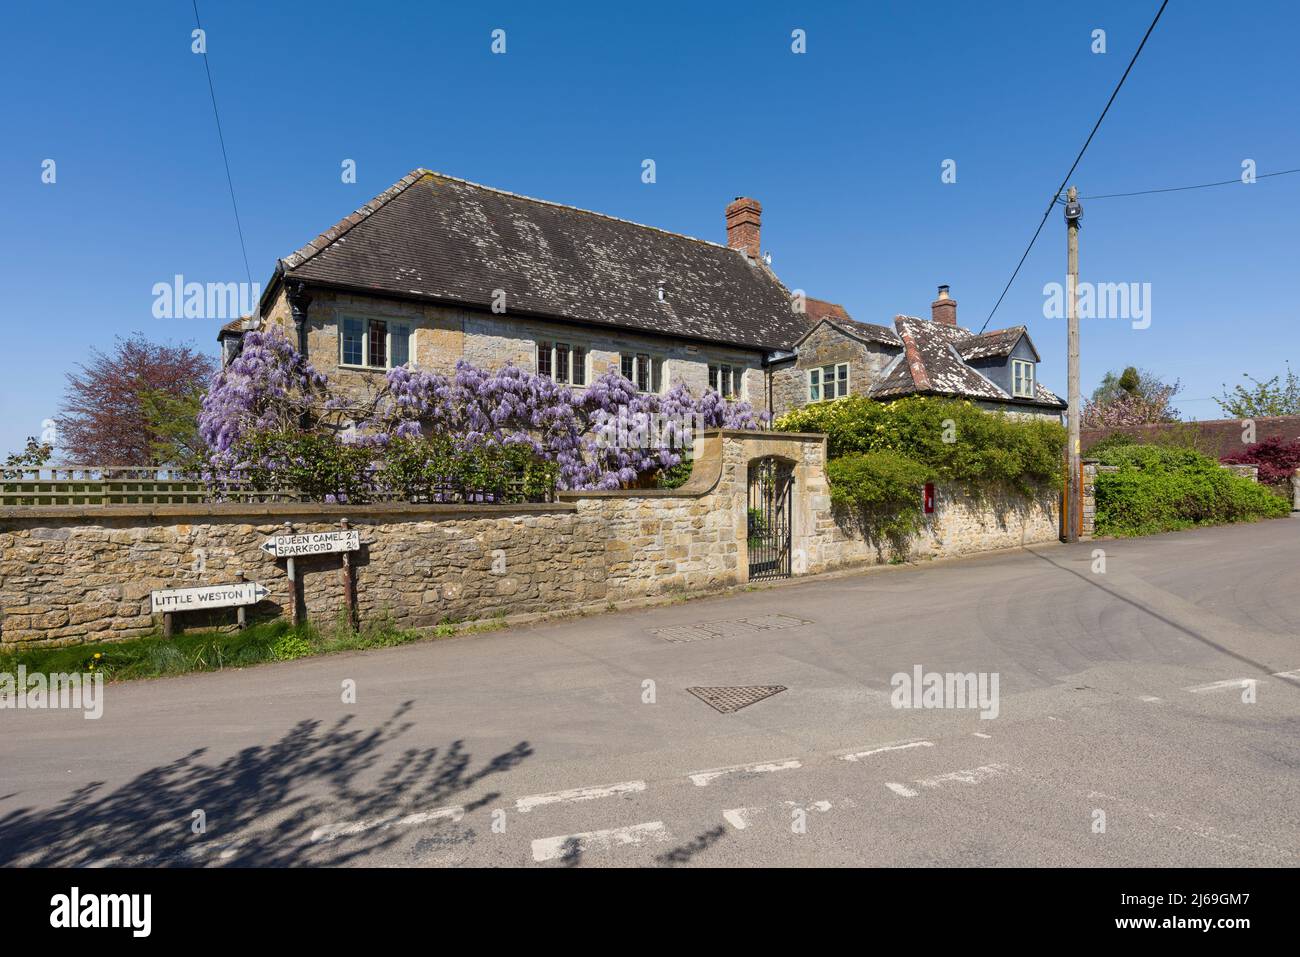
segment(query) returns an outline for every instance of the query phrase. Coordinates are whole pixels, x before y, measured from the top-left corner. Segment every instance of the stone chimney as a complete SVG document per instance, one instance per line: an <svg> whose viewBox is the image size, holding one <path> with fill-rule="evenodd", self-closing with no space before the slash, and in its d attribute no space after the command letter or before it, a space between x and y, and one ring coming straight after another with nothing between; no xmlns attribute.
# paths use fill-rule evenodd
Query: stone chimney
<svg viewBox="0 0 1300 957"><path fill-rule="evenodd" d="M949 296L949 285L938 285L938 298L931 303L932 322L953 326L957 326L957 302Z"/></svg>
<svg viewBox="0 0 1300 957"><path fill-rule="evenodd" d="M731 248L741 250L754 259L758 259L760 255L761 204L756 200L744 197L737 197L726 209L727 246Z"/></svg>

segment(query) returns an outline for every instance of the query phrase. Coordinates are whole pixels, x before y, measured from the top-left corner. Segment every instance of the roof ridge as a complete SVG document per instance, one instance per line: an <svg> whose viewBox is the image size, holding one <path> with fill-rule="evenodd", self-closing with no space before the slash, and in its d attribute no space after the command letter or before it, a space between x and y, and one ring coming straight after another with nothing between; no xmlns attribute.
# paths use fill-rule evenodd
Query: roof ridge
<svg viewBox="0 0 1300 957"><path fill-rule="evenodd" d="M696 242L745 255L742 250L734 249L724 244L677 232L573 205L557 202L510 191L432 170L420 168L414 172L443 179L530 202L579 212L618 222L656 231L671 236Z"/></svg>
<svg viewBox="0 0 1300 957"><path fill-rule="evenodd" d="M901 330L899 334L904 346L904 354L908 370L913 382L914 388L920 391L930 391L932 387L923 357L913 338L911 330Z"/></svg>

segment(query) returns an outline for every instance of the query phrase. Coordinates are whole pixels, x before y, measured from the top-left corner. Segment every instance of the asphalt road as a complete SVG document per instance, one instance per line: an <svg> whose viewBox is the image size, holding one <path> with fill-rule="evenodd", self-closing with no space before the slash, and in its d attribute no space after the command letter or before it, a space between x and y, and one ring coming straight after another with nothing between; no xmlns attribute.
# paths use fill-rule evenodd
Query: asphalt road
<svg viewBox="0 0 1300 957"><path fill-rule="evenodd" d="M451 640L191 677L108 686L100 721L69 711L0 711L0 864L671 866L697 865L1295 865L1300 855L1300 521L1281 520L1125 541L1046 546L917 567L901 567ZM996 718L972 708L895 708L890 678L919 666L926 672L981 673L999 679ZM783 685L786 689L733 714L718 713L686 688ZM348 681L355 682L356 703L341 700ZM1105 551L1105 572L1096 571L1095 548Z"/></svg>

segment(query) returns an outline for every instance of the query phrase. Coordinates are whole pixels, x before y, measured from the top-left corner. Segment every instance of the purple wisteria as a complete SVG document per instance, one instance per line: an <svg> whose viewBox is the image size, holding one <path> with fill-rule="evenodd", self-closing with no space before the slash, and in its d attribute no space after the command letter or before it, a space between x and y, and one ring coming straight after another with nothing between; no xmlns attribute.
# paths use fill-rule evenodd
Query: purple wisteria
<svg viewBox="0 0 1300 957"><path fill-rule="evenodd" d="M256 435L305 427L345 445L367 446L378 460L394 439L445 438L464 450L521 445L558 467L558 485L564 489L614 489L638 483L648 476L682 463L699 428L757 429L769 420L768 413L757 413L748 403L727 401L711 390L696 398L682 383L663 394L641 393L612 367L581 392L510 364L490 373L461 360L450 376L404 366L388 371L381 389L362 400L333 394L328 381L307 363L279 331L248 333L242 354L217 376L203 404L199 430L211 449L213 466L234 467Z"/></svg>
<svg viewBox="0 0 1300 957"><path fill-rule="evenodd" d="M246 333L240 356L215 374L208 392L203 398L198 423L200 435L209 448L213 467L230 467L236 463L241 444L254 433L282 431L300 428L306 416L309 428L314 427L330 398L327 379L307 362L278 328Z"/></svg>

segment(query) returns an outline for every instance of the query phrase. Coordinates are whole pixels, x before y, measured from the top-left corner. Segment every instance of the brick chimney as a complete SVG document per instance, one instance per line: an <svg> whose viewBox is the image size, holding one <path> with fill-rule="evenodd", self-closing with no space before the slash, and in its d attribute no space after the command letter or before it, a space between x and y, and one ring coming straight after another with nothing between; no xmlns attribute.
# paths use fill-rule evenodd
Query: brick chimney
<svg viewBox="0 0 1300 957"><path fill-rule="evenodd" d="M957 326L957 301L949 297L949 285L938 285L938 298L931 303L932 322L953 326Z"/></svg>
<svg viewBox="0 0 1300 957"><path fill-rule="evenodd" d="M737 197L726 209L727 246L731 248L741 250L754 259L758 259L760 254L761 204L756 200L744 197Z"/></svg>

